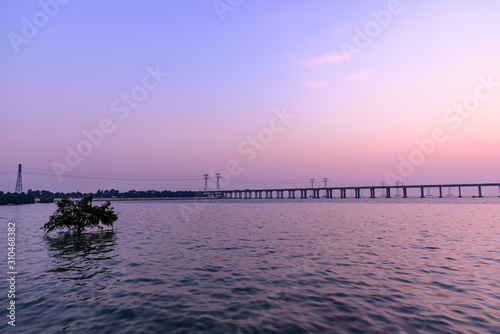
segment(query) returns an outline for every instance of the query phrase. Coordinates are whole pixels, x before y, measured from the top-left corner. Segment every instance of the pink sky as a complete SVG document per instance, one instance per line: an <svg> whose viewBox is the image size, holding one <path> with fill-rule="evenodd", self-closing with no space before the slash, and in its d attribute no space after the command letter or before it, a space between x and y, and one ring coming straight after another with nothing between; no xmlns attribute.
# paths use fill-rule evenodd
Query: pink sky
<svg viewBox="0 0 500 334"><path fill-rule="evenodd" d="M389 172L406 182L500 182L500 134L500 47L497 40L499 3L448 0L429 3L406 1L377 1L343 5L322 0L316 4L280 2L272 4L261 1L247 2L226 13L223 21L209 2L198 7L182 3L124 4L113 0L102 5L95 1L62 5L56 15L24 44L12 44L12 33L23 38L23 17L30 19L42 9L36 1L0 4L0 29L6 37L0 45L0 105L3 111L0 115L0 191L14 191L17 164L24 164L24 188L66 191L95 191L100 188L133 189L201 189L203 173L225 171L229 161L236 161L241 168L226 188L238 188L286 183L307 185L308 178L330 177L330 185L380 184ZM66 162L67 146L74 150L87 139L81 131L97 129L102 121L110 120L108 131L73 168ZM423 155L411 175L398 175L401 160ZM188 179L164 182L101 180L93 177ZM433 140L433 151L427 155L415 142ZM472 111L464 116L450 109L463 104ZM273 110L294 115L283 122ZM443 140L436 142L431 134L441 128ZM67 168L58 180L56 166ZM137 97L129 105L123 97L128 95ZM253 149L256 157L247 161ZM119 7L120 16L113 15Z"/></svg>

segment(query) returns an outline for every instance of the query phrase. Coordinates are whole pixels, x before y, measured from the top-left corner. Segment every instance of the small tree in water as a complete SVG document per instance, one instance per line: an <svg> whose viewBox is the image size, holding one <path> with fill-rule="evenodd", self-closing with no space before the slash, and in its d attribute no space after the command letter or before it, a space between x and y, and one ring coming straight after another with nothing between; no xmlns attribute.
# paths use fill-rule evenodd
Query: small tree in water
<svg viewBox="0 0 500 334"><path fill-rule="evenodd" d="M92 206L93 195L89 196L86 196L78 202L74 202L66 198L62 198L60 202L56 204L58 207L54 214L50 216L49 222L46 223L41 229L48 233L54 230L67 228L70 232L82 233L87 228L97 227L100 229L104 228L100 224L112 228L114 223L118 218L113 210L109 201L101 206Z"/></svg>

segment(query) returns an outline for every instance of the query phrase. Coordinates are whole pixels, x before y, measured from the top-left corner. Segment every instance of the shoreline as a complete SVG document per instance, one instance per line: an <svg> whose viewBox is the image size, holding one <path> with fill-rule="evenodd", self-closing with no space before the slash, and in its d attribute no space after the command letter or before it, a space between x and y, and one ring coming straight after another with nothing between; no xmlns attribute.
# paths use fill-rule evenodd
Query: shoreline
<svg viewBox="0 0 500 334"><path fill-rule="evenodd" d="M140 201L163 200L201 200L206 199L210 200L215 199L221 199L217 197L154 197L152 198L93 198L93 202L100 202L109 201L111 202L116 201L114 202L121 201ZM77 201L81 199L79 198L68 198L73 201ZM53 202L57 202L61 201L61 198L55 198Z"/></svg>

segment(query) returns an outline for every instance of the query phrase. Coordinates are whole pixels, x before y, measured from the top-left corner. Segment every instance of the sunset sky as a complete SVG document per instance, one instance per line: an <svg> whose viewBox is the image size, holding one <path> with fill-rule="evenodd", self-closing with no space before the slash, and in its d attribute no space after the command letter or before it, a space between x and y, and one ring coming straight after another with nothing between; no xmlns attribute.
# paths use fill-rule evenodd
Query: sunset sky
<svg viewBox="0 0 500 334"><path fill-rule="evenodd" d="M500 19L500 1L268 1L260 0L96 1L43 0L39 1L1 1L0 14L0 191L14 191L18 163L23 163L23 189L44 189L54 191L95 191L99 189L203 189L203 174L223 171L229 175L225 189L282 186L307 186L309 178L329 177L330 185L376 185L395 177L405 183L500 182Z"/></svg>

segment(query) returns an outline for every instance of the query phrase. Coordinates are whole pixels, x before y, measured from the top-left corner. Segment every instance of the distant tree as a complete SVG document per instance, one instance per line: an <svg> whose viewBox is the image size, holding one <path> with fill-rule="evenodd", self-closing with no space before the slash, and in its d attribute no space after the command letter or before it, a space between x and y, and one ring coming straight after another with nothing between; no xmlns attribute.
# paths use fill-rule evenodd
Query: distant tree
<svg viewBox="0 0 500 334"><path fill-rule="evenodd" d="M57 203L57 209L53 215L51 215L49 221L41 228L47 233L57 229L63 229L67 228L70 232L75 232L80 234L87 228L97 227L102 230L102 225L112 228L114 223L118 218L109 201L100 206L93 206L92 203L93 198L91 195L83 197L79 202L74 202L66 198L62 198L60 202Z"/></svg>
<svg viewBox="0 0 500 334"><path fill-rule="evenodd" d="M1 193L0 196L0 205L13 205L26 204L30 204L35 203L35 199L33 195L26 193L12 193L9 192L5 193Z"/></svg>
<svg viewBox="0 0 500 334"><path fill-rule="evenodd" d="M54 201L54 197L52 196L43 196L45 197L40 197L39 202L40 203L53 203Z"/></svg>

